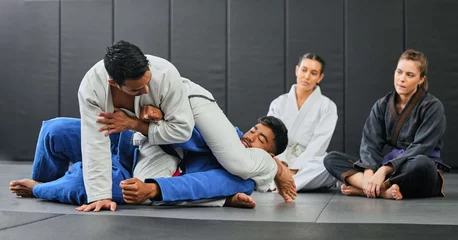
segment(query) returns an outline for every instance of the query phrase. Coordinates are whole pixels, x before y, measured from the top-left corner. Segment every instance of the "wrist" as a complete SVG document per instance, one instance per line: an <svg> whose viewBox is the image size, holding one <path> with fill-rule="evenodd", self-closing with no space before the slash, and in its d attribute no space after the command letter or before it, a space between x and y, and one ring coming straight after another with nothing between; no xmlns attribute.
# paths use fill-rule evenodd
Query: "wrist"
<svg viewBox="0 0 458 240"><path fill-rule="evenodd" d="M393 169L392 167L388 165L385 165L380 168L383 172L385 175L391 174L393 170Z"/></svg>
<svg viewBox="0 0 458 240"><path fill-rule="evenodd" d="M129 125L129 130L137 131L139 125L139 121L141 120L135 118L131 118L130 127Z"/></svg>

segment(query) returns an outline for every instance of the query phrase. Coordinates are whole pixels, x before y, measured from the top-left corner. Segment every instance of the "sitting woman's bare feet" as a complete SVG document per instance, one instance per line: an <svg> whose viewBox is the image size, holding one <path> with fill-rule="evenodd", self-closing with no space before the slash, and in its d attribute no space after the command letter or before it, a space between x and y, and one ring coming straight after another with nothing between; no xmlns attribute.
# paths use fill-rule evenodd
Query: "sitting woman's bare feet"
<svg viewBox="0 0 458 240"><path fill-rule="evenodd" d="M396 184L394 184L386 190L385 191L381 191L381 195L379 195L383 198L388 199L402 200L403 198L402 193L401 195L400 187Z"/></svg>
<svg viewBox="0 0 458 240"><path fill-rule="evenodd" d="M252 197L247 195L244 193L238 193L230 197L227 197L224 206L230 207L245 208L253 208L257 205L256 204Z"/></svg>
<svg viewBox="0 0 458 240"><path fill-rule="evenodd" d="M32 190L34 186L35 186L40 183L39 182L29 179L24 179L20 180L15 180L10 182L10 191L18 196L23 197L34 197Z"/></svg>
<svg viewBox="0 0 458 240"><path fill-rule="evenodd" d="M341 190L342 194L349 196L366 196L363 191L363 190L353 186L344 184L341 186Z"/></svg>

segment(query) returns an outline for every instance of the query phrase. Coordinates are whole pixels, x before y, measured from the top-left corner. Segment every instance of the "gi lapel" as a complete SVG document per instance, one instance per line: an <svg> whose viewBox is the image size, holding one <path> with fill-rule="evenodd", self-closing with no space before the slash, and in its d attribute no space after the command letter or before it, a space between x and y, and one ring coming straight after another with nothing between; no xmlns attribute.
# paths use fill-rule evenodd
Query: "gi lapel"
<svg viewBox="0 0 458 240"><path fill-rule="evenodd" d="M305 119L310 112L314 111L314 108L320 107L318 103L322 96L321 91L319 86L316 86L312 93L306 100L299 111L299 112L297 116L294 120L294 122L291 128L291 131L287 131L292 134L289 136L293 139L295 135L298 131L297 130L303 123ZM295 106L297 106L297 103L295 103Z"/></svg>
<svg viewBox="0 0 458 240"><path fill-rule="evenodd" d="M114 108L112 96L111 90L111 86L109 84L107 80L106 85L106 97L105 108L105 112L110 112L110 113L114 112Z"/></svg>
<svg viewBox="0 0 458 240"><path fill-rule="evenodd" d="M287 96L287 99L281 107L285 109L282 115L282 116L286 116L283 118L285 125L289 128L291 128L299 112L297 106L295 90L297 85L295 83L291 88Z"/></svg>
<svg viewBox="0 0 458 240"><path fill-rule="evenodd" d="M419 103L422 98L424 91L419 87L416 92L411 98L407 104L401 112L399 118L397 112L395 104L395 98L397 93L395 91L390 100L390 110L396 122L394 131L392 134L391 143L393 147L397 146L396 144L401 129L407 118L410 114L414 107Z"/></svg>

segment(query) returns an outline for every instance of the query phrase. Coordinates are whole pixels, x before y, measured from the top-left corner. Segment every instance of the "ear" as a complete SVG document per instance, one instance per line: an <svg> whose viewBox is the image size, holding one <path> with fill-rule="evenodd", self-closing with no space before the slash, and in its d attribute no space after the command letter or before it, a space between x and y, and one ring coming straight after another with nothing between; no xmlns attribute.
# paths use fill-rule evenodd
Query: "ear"
<svg viewBox="0 0 458 240"><path fill-rule="evenodd" d="M119 85L112 79L108 79L108 81L109 85L114 87L119 88Z"/></svg>
<svg viewBox="0 0 458 240"><path fill-rule="evenodd" d="M426 76L422 77L420 82L419 85L423 84L423 82L424 82L426 77L424 77Z"/></svg>
<svg viewBox="0 0 458 240"><path fill-rule="evenodd" d="M321 74L320 78L317 82L318 85L322 80L324 77L324 73L321 73Z"/></svg>
<svg viewBox="0 0 458 240"><path fill-rule="evenodd" d="M296 65L295 72L295 73L296 78L298 74L299 67L300 66Z"/></svg>

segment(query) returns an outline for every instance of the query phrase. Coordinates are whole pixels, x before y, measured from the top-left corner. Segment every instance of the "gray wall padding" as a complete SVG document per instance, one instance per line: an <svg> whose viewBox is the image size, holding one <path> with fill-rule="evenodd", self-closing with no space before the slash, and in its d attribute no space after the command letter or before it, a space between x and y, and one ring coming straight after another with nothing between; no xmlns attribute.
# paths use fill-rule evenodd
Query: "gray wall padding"
<svg viewBox="0 0 458 240"><path fill-rule="evenodd" d="M171 60L178 69L181 75L201 85L212 93L221 109L226 110L226 13L227 9L225 0L175 0L172 2L171 29Z"/></svg>
<svg viewBox="0 0 458 240"><path fill-rule="evenodd" d="M114 0L114 37L115 41L122 40L128 40L139 47L145 54L150 54L164 58L169 60L169 21L170 17L169 0L135 0L135 2L123 0Z"/></svg>
<svg viewBox="0 0 458 240"><path fill-rule="evenodd" d="M59 38L59 1L18 1L9 0L0 2L0 115L0 159L33 159L36 142L42 121L58 115L58 85L59 78L58 74Z"/></svg>
<svg viewBox="0 0 458 240"><path fill-rule="evenodd" d="M458 26L458 18L456 13L458 8L458 1L450 0L419 0L417 1L407 0L405 9L406 13L406 48L412 48L422 51L426 56L429 62L428 74L429 92L440 99L444 106L447 122L447 130L444 139L444 147L441 152L441 156L445 162L458 167L458 148L455 146L458 133L458 93L458 31L456 30Z"/></svg>
<svg viewBox="0 0 458 240"><path fill-rule="evenodd" d="M359 149L361 141L361 136L362 128L367 118L374 103L393 89L393 78L398 59L403 50L403 6L402 1L396 0L364 1L366 0L354 0L346 2L346 20L345 29L346 33L345 48L345 135L345 146L346 152L352 155L359 156Z"/></svg>
<svg viewBox="0 0 458 240"><path fill-rule="evenodd" d="M322 90L323 94L333 100L338 108L339 120L328 151L337 150L357 155L360 144L362 127L374 102L393 89L393 74L399 56L405 48L414 48L425 53L430 61L429 76L431 92L444 103L448 123L442 155L447 163L458 168L458 159L451 158L458 153L452 144L458 129L454 124L458 119L457 81L458 41L456 12L458 8L458 2L453 0L351 0L333 1L311 0L135 0L52 0L42 1L2 0L0 4L0 80L0 133L2 137L0 147L0 159L32 159L39 129L43 120L59 116L79 117L77 91L82 78L91 66L103 58L106 47L121 39L129 41L137 45L146 53L169 59L177 67L181 74L211 91L230 120L244 131L250 128L258 117L265 115L272 100L289 90L295 79L294 71L299 55L308 52L316 52L327 61Z"/></svg>
<svg viewBox="0 0 458 240"><path fill-rule="evenodd" d="M60 78L61 84L61 93L60 97L61 107L61 116L79 117L79 111L77 93L81 80L89 69L96 63L102 59L107 47L112 44L112 0L106 0L82 1L76 0L62 0L61 5L61 74Z"/></svg>
<svg viewBox="0 0 458 240"><path fill-rule="evenodd" d="M265 1L257 1L235 0L229 1L228 32L229 30L228 43L229 51L228 84L229 104L228 109L229 119L243 131L247 130L253 126L257 118L267 114L269 105L272 100L284 92L284 84L285 54L284 50L285 38L284 34L285 16L284 1L279 0Z"/></svg>
<svg viewBox="0 0 458 240"><path fill-rule="evenodd" d="M325 75L322 81L321 86L322 93L334 101L338 109L338 122L331 142L329 148L336 151L343 151L344 109L344 45L343 12L344 1L338 2L317 0L309 1L297 0L287 1L287 59L286 70L287 80L286 91L290 90L292 84L296 84L295 69L300 55L309 52L314 52L321 56L326 62Z"/></svg>

